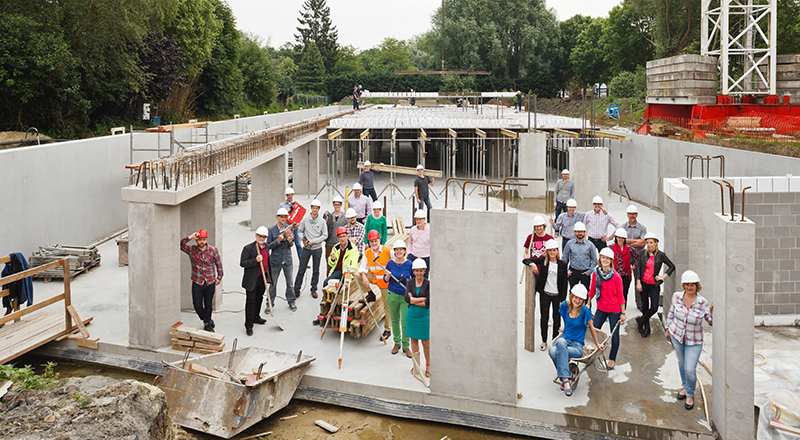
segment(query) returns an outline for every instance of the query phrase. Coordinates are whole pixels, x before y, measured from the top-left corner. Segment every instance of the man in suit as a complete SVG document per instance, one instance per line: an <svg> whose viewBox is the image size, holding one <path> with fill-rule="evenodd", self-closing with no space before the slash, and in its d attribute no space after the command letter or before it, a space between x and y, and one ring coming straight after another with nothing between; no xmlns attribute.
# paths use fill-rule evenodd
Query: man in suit
<svg viewBox="0 0 800 440"><path fill-rule="evenodd" d="M245 318L245 326L248 337L253 334L253 324L263 324L267 322L259 314L260 306L267 286L263 283L265 274L268 283L272 284L270 271L266 270L269 266L269 258L266 243L268 230L265 226L261 226L256 230L254 242L244 246L240 259L240 266L244 268L242 286L246 291Z"/></svg>

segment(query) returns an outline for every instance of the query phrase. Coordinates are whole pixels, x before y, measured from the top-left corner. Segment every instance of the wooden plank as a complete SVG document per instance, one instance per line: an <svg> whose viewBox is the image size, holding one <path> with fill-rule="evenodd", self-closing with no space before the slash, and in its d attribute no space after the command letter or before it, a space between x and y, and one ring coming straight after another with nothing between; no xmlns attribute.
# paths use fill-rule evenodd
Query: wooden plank
<svg viewBox="0 0 800 440"><path fill-rule="evenodd" d="M93 338L77 338L76 341L77 345L80 347L88 348L97 350L99 346L98 342L99 338L95 337Z"/></svg>
<svg viewBox="0 0 800 440"><path fill-rule="evenodd" d="M396 166L381 164L372 164L371 168L376 171L393 172L400 174L414 175L418 174L416 168ZM440 171L426 169L423 171L423 175L436 178L442 178L443 173ZM358 169L364 169L363 162L358 162Z"/></svg>
<svg viewBox="0 0 800 440"><path fill-rule="evenodd" d="M195 128L204 127L210 123L207 120L202 122L188 123L181 124L163 125L158 127L150 128L146 129L147 132L169 132L182 129L191 128Z"/></svg>
<svg viewBox="0 0 800 440"><path fill-rule="evenodd" d="M8 284L48 270L61 266L61 260L57 260L44 265L35 267L6 277L0 278L0 286ZM7 296L7 292L6 294L0 296Z"/></svg>
<svg viewBox="0 0 800 440"><path fill-rule="evenodd" d="M424 140L422 141L427 141L427 134L425 130L421 128L419 129L421 137Z"/></svg>
<svg viewBox="0 0 800 440"><path fill-rule="evenodd" d="M172 344L172 349L178 351L190 351L194 353L203 354L213 354L221 352L223 350L209 350L197 348L186 347Z"/></svg>
<svg viewBox="0 0 800 440"><path fill-rule="evenodd" d="M193 339L204 341L211 343L220 344L224 339L224 335L218 334L196 329L184 325L170 331L178 335L183 335L191 337Z"/></svg>
<svg viewBox="0 0 800 440"><path fill-rule="evenodd" d="M391 139L394 140L396 137L397 130L398 129L394 128L391 135Z"/></svg>
<svg viewBox="0 0 800 440"><path fill-rule="evenodd" d="M329 423L322 420L316 420L315 423L318 426L326 430L331 433L335 433L340 429Z"/></svg>
<svg viewBox="0 0 800 440"><path fill-rule="evenodd" d="M9 324L0 329L0 365L39 347L68 333L64 328L63 316L59 313L40 312L30 316L23 320ZM92 319L86 318L84 324Z"/></svg>
<svg viewBox="0 0 800 440"><path fill-rule="evenodd" d="M197 341L190 341L179 339L171 339L171 344L187 347L196 347L201 349L214 350L220 350L224 348L226 344L210 344Z"/></svg>
<svg viewBox="0 0 800 440"><path fill-rule="evenodd" d="M5 257L0 257L0 264L2 264L7 263L11 261L11 257L9 256L3 256Z"/></svg>
<svg viewBox="0 0 800 440"><path fill-rule="evenodd" d="M23 316L30 314L35 311L55 303L65 298L64 293L53 297L46 300L24 308L18 311L0 318L0 325L5 324L13 320L17 320Z"/></svg>
<svg viewBox="0 0 800 440"><path fill-rule="evenodd" d="M550 130L552 133L571 137L577 139L579 136L579 134L571 131L554 128Z"/></svg>
<svg viewBox="0 0 800 440"><path fill-rule="evenodd" d="M72 305L69 305L66 307L69 314L71 315L72 319L76 324L79 330L83 336L83 338L91 338L89 333L83 324L78 313Z"/></svg>
<svg viewBox="0 0 800 440"><path fill-rule="evenodd" d="M518 134L515 132L505 129L501 128L500 131L501 134L507 136L511 138L516 139L518 138Z"/></svg>
<svg viewBox="0 0 800 440"><path fill-rule="evenodd" d="M219 371L209 369L199 364L193 363L188 366L188 371L197 373L209 376L215 378L219 379L222 377L222 373L218 372Z"/></svg>
<svg viewBox="0 0 800 440"><path fill-rule="evenodd" d="M361 132L359 136L360 140L362 140L368 136L369 136L370 130L369 128L368 128Z"/></svg>
<svg viewBox="0 0 800 440"><path fill-rule="evenodd" d="M480 129L477 129L476 127L475 131L476 135L477 135L480 137L485 139L487 136L486 132Z"/></svg>
<svg viewBox="0 0 800 440"><path fill-rule="evenodd" d="M457 139L457 132L455 130L448 128L448 135L449 135L455 139L456 137Z"/></svg>
<svg viewBox="0 0 800 440"><path fill-rule="evenodd" d="M343 129L339 129L329 134L328 135L328 140L332 140L339 136L343 133Z"/></svg>

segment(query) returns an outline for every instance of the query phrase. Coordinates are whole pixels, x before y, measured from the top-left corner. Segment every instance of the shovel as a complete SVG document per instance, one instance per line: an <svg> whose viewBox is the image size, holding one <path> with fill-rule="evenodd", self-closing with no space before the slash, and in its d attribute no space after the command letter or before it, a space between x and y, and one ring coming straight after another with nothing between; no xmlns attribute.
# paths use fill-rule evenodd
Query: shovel
<svg viewBox="0 0 800 440"><path fill-rule="evenodd" d="M283 324L275 317L269 292L267 290L267 300L269 308L269 313L270 315L281 330L285 330ZM265 274L264 266L263 265L263 261L259 261L260 266L265 286L267 286L267 282Z"/></svg>

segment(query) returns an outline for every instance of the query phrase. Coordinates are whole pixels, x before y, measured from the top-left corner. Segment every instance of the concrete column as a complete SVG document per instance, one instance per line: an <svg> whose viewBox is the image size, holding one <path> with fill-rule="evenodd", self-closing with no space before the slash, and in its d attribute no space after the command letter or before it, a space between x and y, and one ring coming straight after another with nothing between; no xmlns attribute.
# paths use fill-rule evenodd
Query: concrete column
<svg viewBox="0 0 800 440"><path fill-rule="evenodd" d="M517 215L512 213L443 209L433 209L431 213L433 227L431 237L431 355L436 373L431 376L431 393L516 405L517 398L517 295L495 295L490 292L517 292L517 277L496 276L517 265L516 234L507 231L517 231ZM438 229L435 225L448 225ZM475 304L487 304L479 308ZM488 304L487 295L492 298Z"/></svg>
<svg viewBox="0 0 800 440"><path fill-rule="evenodd" d="M704 296L713 301L713 293L719 291L715 283L713 260L716 250L713 237L717 226L714 221L716 213L720 212L720 191L719 186L708 179L688 179L684 178L680 180L689 188L689 238L693 251L689 253L689 267L696 272L704 283ZM725 212L729 213L729 203L725 203ZM725 199L728 199L728 190L725 188Z"/></svg>
<svg viewBox="0 0 800 440"><path fill-rule="evenodd" d="M260 226L267 226L275 223L275 214L279 205L285 198L284 191L288 183L287 169L288 165L288 157L285 153L251 170L251 230L255 231Z"/></svg>
<svg viewBox="0 0 800 440"><path fill-rule="evenodd" d="M221 255L223 250L222 245L222 186L218 185L213 188L202 193L180 204L180 237L186 237L200 229L205 229L209 232L208 244L217 247ZM181 253L180 274L180 291L181 311L193 311L191 271L191 264L187 254ZM221 304L222 296L222 284L216 288L214 299L214 308ZM197 327L197 325L188 324L193 327Z"/></svg>
<svg viewBox="0 0 800 440"><path fill-rule="evenodd" d="M755 242L755 224L750 221L731 221L729 216L715 214L711 223L713 246L713 276L715 287L713 338L713 361L714 365L712 418L721 438L727 440L754 439L754 370L750 361L754 349L753 334L754 311L755 255L753 251ZM701 294L706 295L705 284ZM701 282L705 281L701 274Z"/></svg>
<svg viewBox="0 0 800 440"><path fill-rule="evenodd" d="M676 271L674 275L667 278L664 283L663 296L663 320L667 317L671 303L672 294L681 289L680 276L685 270L691 269L689 251L689 199L690 193L689 188L678 179L664 179L664 229L661 241L661 247L667 254L676 267ZM698 250L693 245L692 250Z"/></svg>
<svg viewBox="0 0 800 440"><path fill-rule="evenodd" d="M181 252L179 248L180 234L180 207L142 203L129 203L128 212L129 238L129 345L136 347L158 348L170 344L169 329L175 322L180 321L180 308Z"/></svg>
<svg viewBox="0 0 800 440"><path fill-rule="evenodd" d="M588 211L592 209L592 197L599 195L605 199L608 193L609 181L609 150L605 148L590 148L574 147L569 149L569 169L571 173L570 179L574 181L575 188L574 195L579 211Z"/></svg>
<svg viewBox="0 0 800 440"><path fill-rule="evenodd" d="M325 166L324 161L320 163L319 159L320 141L314 140L293 150L293 187L297 193L315 195L319 189L319 176L321 170L325 174L325 169L320 170L320 165Z"/></svg>
<svg viewBox="0 0 800 440"><path fill-rule="evenodd" d="M519 177L526 178L544 178L546 171L546 133L521 133L519 139L519 158L518 162ZM540 182L532 181L525 182L528 186L519 188L520 192L523 197L544 197L546 194L546 188L544 180Z"/></svg>

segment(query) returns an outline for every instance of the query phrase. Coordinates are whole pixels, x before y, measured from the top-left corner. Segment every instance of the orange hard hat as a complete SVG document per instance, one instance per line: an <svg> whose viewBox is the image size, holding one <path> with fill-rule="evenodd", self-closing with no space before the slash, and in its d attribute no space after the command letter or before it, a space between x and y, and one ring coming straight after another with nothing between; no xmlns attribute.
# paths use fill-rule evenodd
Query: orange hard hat
<svg viewBox="0 0 800 440"><path fill-rule="evenodd" d="M348 233L347 229L343 227L339 227L336 232L337 237L338 236L343 234L347 235Z"/></svg>
<svg viewBox="0 0 800 440"><path fill-rule="evenodd" d="M373 230L369 232L368 236L368 240L370 240L381 239L380 234L377 230Z"/></svg>
<svg viewBox="0 0 800 440"><path fill-rule="evenodd" d="M202 229L200 229L197 233L197 238L206 238L208 237L208 233L206 230Z"/></svg>

